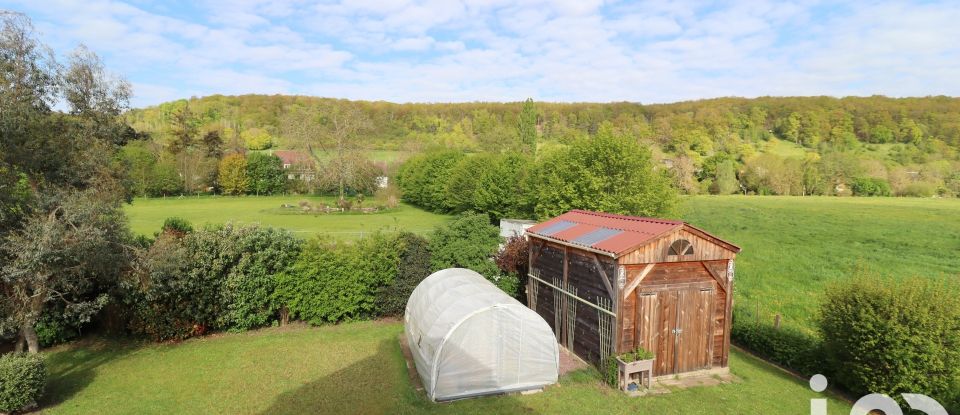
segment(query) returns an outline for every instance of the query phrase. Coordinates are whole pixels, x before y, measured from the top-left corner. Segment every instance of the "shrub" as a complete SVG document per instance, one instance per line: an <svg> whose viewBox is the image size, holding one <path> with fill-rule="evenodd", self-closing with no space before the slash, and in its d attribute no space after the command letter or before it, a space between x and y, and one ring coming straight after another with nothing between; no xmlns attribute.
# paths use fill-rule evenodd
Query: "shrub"
<svg viewBox="0 0 960 415"><path fill-rule="evenodd" d="M164 220L162 227L162 232L167 233L174 233L182 236L183 235L193 232L194 229L192 225L188 220L178 217L170 217Z"/></svg>
<svg viewBox="0 0 960 415"><path fill-rule="evenodd" d="M855 196L890 196L891 190L889 183L885 180L878 178L860 177L854 179L851 183L851 190Z"/></svg>
<svg viewBox="0 0 960 415"><path fill-rule="evenodd" d="M501 272L505 275L511 275L515 277L516 283L515 291L517 299L526 304L526 291L525 289L528 277L529 262L529 243L527 239L521 236L514 236L507 239L502 248L498 251L494 257L494 261Z"/></svg>
<svg viewBox="0 0 960 415"><path fill-rule="evenodd" d="M34 408L43 393L47 376L47 370L42 356L38 354L23 354L9 353L0 356L0 412L9 413Z"/></svg>
<svg viewBox="0 0 960 415"><path fill-rule="evenodd" d="M410 296L417 285L431 273L431 254L429 244L425 238L405 231L396 237L396 244L399 256L399 260L396 277L390 282L379 288L377 294L377 304L378 314L392 316L402 315L405 311L405 307Z"/></svg>
<svg viewBox="0 0 960 415"><path fill-rule="evenodd" d="M394 239L378 233L353 244L317 239L307 243L298 259L289 271L278 276L277 288L273 296L276 303L287 307L291 317L302 319L312 324L319 324L370 317L375 314L377 307L377 294L380 288L394 280L399 264L399 258Z"/></svg>
<svg viewBox="0 0 960 415"><path fill-rule="evenodd" d="M428 210L442 212L448 209L446 198L446 184L454 167L465 157L462 152L452 151L442 151L429 153L413 157L401 166L397 175L397 181L403 193L404 199Z"/></svg>
<svg viewBox="0 0 960 415"><path fill-rule="evenodd" d="M131 280L124 283L125 303L132 309L131 330L160 340L185 338L203 333L209 329L243 330L267 324L277 313L277 305L270 299L276 284L275 275L289 266L298 257L300 242L287 231L253 226L241 227L227 225L199 230L182 237L167 233L160 235L151 247L142 254L139 269Z"/></svg>
<svg viewBox="0 0 960 415"><path fill-rule="evenodd" d="M451 222L437 227L430 237L430 244L432 248L432 267L434 271L454 267L466 268L471 269L489 278L499 274L497 267L491 258L496 252L501 241L498 228L489 224L488 216L481 214L466 214Z"/></svg>
<svg viewBox="0 0 960 415"><path fill-rule="evenodd" d="M947 407L957 409L956 393L960 379L960 290L949 282L916 277L897 281L884 280L874 275L861 272L856 278L829 287L822 303L819 327L824 339L825 356L837 382L856 394L880 393L899 398L901 393L914 393L925 394L938 400Z"/></svg>

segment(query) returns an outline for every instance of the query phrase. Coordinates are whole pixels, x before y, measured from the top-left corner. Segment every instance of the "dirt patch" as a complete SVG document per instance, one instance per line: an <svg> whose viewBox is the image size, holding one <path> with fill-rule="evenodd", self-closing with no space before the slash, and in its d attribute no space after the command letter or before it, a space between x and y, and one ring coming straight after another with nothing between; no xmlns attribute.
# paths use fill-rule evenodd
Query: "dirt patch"
<svg viewBox="0 0 960 415"><path fill-rule="evenodd" d="M573 353L564 347L560 345L559 375L562 376L570 372L582 369L589 367L589 365Z"/></svg>

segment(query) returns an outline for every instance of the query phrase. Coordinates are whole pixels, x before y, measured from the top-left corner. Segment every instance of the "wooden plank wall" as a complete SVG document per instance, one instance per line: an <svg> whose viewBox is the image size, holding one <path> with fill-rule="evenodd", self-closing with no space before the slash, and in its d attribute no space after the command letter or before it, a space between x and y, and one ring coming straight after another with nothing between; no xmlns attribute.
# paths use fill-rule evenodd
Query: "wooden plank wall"
<svg viewBox="0 0 960 415"><path fill-rule="evenodd" d="M577 296L596 305L599 298L612 300L592 257L585 256L590 254L570 248L568 252L568 284L577 288ZM599 318L597 309L581 303L577 305L574 339L574 351L578 356L598 366L601 358L600 353ZM610 263L602 263L608 275L613 275L614 264Z"/></svg>
<svg viewBox="0 0 960 415"><path fill-rule="evenodd" d="M617 262L621 264L640 264L670 262L714 260L721 259L734 259L735 253L708 239L699 236L685 229L679 230L647 245L643 246L632 252L621 256ZM694 251L693 255L680 256L674 255L668 255L670 244L679 239L686 239L693 245Z"/></svg>
<svg viewBox="0 0 960 415"><path fill-rule="evenodd" d="M727 260L679 262L657 264L635 291L622 300L619 330L618 352L625 352L640 346L658 348L662 354L674 346L667 344L660 344L659 337L669 335L670 328L676 323L671 323L667 320L676 316L664 316L657 304L666 301L680 301L680 298L673 298L671 293L682 290L713 289L713 304L697 302L679 305L683 307L694 307L689 312L704 320L702 328L712 326L712 333L704 333L705 337L687 340L702 342L706 348L703 355L691 356L684 359L702 364L709 354L712 358L709 365L720 367L726 366L728 359L728 302L725 287L719 284L704 267L709 266L721 279L726 279L727 269ZM641 273L646 264L625 266L627 286ZM643 328L656 319L662 320L656 323L662 333L645 332ZM704 313L708 313L714 320L709 324ZM666 367L657 367L658 373L665 373Z"/></svg>

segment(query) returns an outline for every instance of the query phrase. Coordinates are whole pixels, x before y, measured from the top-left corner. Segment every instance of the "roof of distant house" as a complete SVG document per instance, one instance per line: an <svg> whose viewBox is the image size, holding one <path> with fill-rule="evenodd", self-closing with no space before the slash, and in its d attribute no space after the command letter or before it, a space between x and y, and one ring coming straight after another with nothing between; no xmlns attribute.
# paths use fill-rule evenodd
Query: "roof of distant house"
<svg viewBox="0 0 960 415"><path fill-rule="evenodd" d="M707 233L682 221L621 215L581 210L573 210L527 229L528 233L541 238L550 239L566 244L602 251L619 257L681 228L685 228L714 240L735 252L739 252L740 248Z"/></svg>
<svg viewBox="0 0 960 415"><path fill-rule="evenodd" d="M310 163L312 160L309 155L298 151L290 150L274 150L273 154L281 159L284 165L288 165L303 164Z"/></svg>

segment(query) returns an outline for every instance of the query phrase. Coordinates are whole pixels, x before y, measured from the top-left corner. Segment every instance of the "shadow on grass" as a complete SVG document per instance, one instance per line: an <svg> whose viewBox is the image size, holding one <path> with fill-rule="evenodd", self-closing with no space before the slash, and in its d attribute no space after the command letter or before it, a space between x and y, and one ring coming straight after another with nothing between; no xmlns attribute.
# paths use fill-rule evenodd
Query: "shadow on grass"
<svg viewBox="0 0 960 415"><path fill-rule="evenodd" d="M379 343L376 354L302 386L278 396L270 407L260 414L302 414L306 413L355 414L441 413L532 413L531 409L525 408L515 395L483 397L448 403L432 403L423 392L414 390L407 375L399 345L395 339L385 339Z"/></svg>
<svg viewBox="0 0 960 415"><path fill-rule="evenodd" d="M96 376L96 369L100 366L115 360L120 359L142 346L141 342L128 342L100 339L86 339L69 346L69 350L55 351L47 355L46 360L48 371L48 381L46 390L40 404L41 409L63 403L88 386Z"/></svg>

